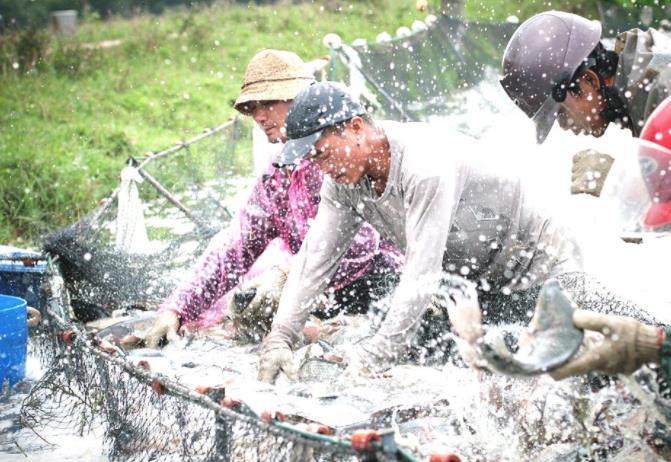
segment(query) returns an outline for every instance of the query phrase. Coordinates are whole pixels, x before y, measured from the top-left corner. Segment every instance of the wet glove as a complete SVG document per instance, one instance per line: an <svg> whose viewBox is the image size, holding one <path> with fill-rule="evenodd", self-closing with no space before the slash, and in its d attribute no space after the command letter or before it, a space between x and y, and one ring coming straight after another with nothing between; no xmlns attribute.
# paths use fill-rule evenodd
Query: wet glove
<svg viewBox="0 0 671 462"><path fill-rule="evenodd" d="M477 350L476 343L484 333L481 320L481 310L478 300L476 286L471 282L459 276L452 274L446 274L441 279L440 288L437 294L432 298L432 308L447 312L455 337L456 345L463 360L469 367L481 368L484 363Z"/></svg>
<svg viewBox="0 0 671 462"><path fill-rule="evenodd" d="M602 314L584 310L576 310L573 315L573 319L575 326L586 331L585 339L580 351L566 364L549 373L556 380L560 380L569 376L584 374L593 371L597 371L608 374L630 374L643 365L654 362L658 363L660 358L659 353L663 339L663 330L658 327L649 326L628 317Z"/></svg>
<svg viewBox="0 0 671 462"><path fill-rule="evenodd" d="M602 153L589 149L576 153L573 158L571 184L571 194L590 194L599 197L607 176L613 163L614 159L610 155Z"/></svg>
<svg viewBox="0 0 671 462"><path fill-rule="evenodd" d="M166 310L161 313L154 323L148 330L145 335L145 343L148 348L157 348L163 339L167 340L168 342L179 338L178 334L178 330L180 326L180 321L178 316L174 311Z"/></svg>
<svg viewBox="0 0 671 462"><path fill-rule="evenodd" d="M290 380L297 380L297 371L293 359L293 353L287 338L292 338L285 335L281 327L270 332L264 341L261 349L258 366L258 380L268 383L274 383L281 371L287 376Z"/></svg>
<svg viewBox="0 0 671 462"><path fill-rule="evenodd" d="M238 337L257 341L270 331L272 320L277 310L281 293L287 277L287 272L279 267L274 267L244 284L231 298L229 305L229 315L235 327Z"/></svg>

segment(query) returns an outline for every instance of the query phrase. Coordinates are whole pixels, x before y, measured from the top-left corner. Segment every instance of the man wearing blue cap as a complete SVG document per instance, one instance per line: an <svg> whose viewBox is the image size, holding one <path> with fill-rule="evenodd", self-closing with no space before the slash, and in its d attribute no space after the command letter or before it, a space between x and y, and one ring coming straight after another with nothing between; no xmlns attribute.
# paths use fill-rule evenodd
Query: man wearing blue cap
<svg viewBox="0 0 671 462"><path fill-rule="evenodd" d="M263 344L259 364L259 380L273 382L280 371L293 375L292 349L310 312L310 303L326 287L357 229L366 221L406 254L403 272L379 331L347 353L346 360L365 374L374 374L404 356L415 337L426 309L433 303L442 304L448 312L452 330L459 336L459 349L467 363L476 360L473 344L482 335L481 310L493 323L523 317L532 310L538 286L549 277L555 275L582 308L632 315L654 322L631 305L611 296L605 307L603 293L580 270L580 252L573 240L525 197L519 178L506 176L504 164L496 164L497 156L483 158L487 164L480 163L470 138L420 123L374 122L341 85L328 82L311 85L296 96L286 119L288 141L275 163L282 165L309 158L326 173L319 210L290 271L272 327Z"/></svg>

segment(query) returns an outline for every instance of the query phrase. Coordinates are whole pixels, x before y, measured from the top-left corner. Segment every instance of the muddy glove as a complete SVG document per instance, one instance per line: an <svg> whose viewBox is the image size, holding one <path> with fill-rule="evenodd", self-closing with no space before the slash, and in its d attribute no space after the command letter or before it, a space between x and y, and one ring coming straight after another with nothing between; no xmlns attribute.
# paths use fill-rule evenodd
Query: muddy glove
<svg viewBox="0 0 671 462"><path fill-rule="evenodd" d="M632 318L614 315L607 315L584 310L576 310L573 315L573 319L575 326L586 331L585 339L580 351L566 364L551 372L551 376L556 380L560 380L569 376L584 374L593 371L597 371L608 374L630 374L643 365L653 362L659 362L659 353L664 336L661 328L646 325Z"/></svg>
<svg viewBox="0 0 671 462"><path fill-rule="evenodd" d="M145 335L145 345L149 348L158 348L163 339L169 342L179 338L178 334L178 330L180 326L180 321L178 316L174 311L166 310L161 313L154 323L148 330Z"/></svg>
<svg viewBox="0 0 671 462"><path fill-rule="evenodd" d="M293 357L293 353L290 346L290 341L291 335L286 333L281 326L272 331L265 339L261 349L258 367L258 380L268 383L274 383L281 371L291 380L297 380L297 371L294 364Z"/></svg>
<svg viewBox="0 0 671 462"><path fill-rule="evenodd" d="M281 293L287 277L286 271L277 266L259 275L243 285L231 298L229 305L229 315L234 325L239 338L258 341L270 331L272 320L277 310Z"/></svg>
<svg viewBox="0 0 671 462"><path fill-rule="evenodd" d="M599 197L607 176L609 172L614 160L611 156L589 149L576 153L573 158L571 184L571 194L578 194L584 193L593 195Z"/></svg>

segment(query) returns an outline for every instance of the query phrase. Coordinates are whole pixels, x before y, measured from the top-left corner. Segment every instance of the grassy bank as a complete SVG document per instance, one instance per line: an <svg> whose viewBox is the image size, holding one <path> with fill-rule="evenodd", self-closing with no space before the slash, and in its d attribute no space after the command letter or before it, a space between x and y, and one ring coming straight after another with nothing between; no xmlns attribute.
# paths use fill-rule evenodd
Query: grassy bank
<svg viewBox="0 0 671 462"><path fill-rule="evenodd" d="M162 148L199 133L202 129L222 122L234 113L231 104L238 92L246 63L259 49L271 47L293 50L307 60L326 54L321 38L328 32L338 33L347 42L359 37L372 39L380 32L393 30L425 15L414 10L414 0L371 0L345 3L341 9L319 6L327 2L278 7L269 6L223 5L197 9L172 11L160 16L143 16L130 19L88 20L82 24L76 36L60 42L51 40L47 55L27 74L18 70L0 75L0 206L3 218L0 224L0 244L9 242L24 246L31 245L42 232L73 222L87 212L116 185L119 171L128 156ZM513 13L524 17L533 12L520 1L496 1L481 3L467 2L467 15L481 19L502 19ZM88 48L88 44L117 40L121 44L104 48ZM238 159L236 166L240 173L249 167L247 159ZM544 9L541 1L532 4L536 10Z"/></svg>

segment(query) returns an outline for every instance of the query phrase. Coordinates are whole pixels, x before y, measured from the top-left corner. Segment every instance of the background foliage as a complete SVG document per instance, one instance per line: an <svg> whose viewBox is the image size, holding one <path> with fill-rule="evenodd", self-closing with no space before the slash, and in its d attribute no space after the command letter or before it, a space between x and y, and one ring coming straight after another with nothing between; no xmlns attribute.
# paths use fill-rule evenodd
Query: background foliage
<svg viewBox="0 0 671 462"><path fill-rule="evenodd" d="M71 223L90 210L117 185L118 175L128 156L160 149L196 135L205 127L215 126L235 114L231 104L238 92L246 63L260 49L271 47L291 49L307 60L328 54L321 38L333 31L349 42L361 36L372 41L379 32L394 30L426 15L415 10L414 0L382 0L294 2L226 2L171 0L88 0L88 13L80 21L78 32L74 37L56 37L42 27L50 10L73 7L83 12L83 0L0 0L0 10L6 26L0 37L0 214L0 243L13 243L24 246L33 245L41 232ZM468 0L465 7L468 19L501 20L516 14L521 20L536 12L550 7L567 9L595 17L595 2L523 0ZM235 172L243 173L249 170L249 158L235 159Z"/></svg>

